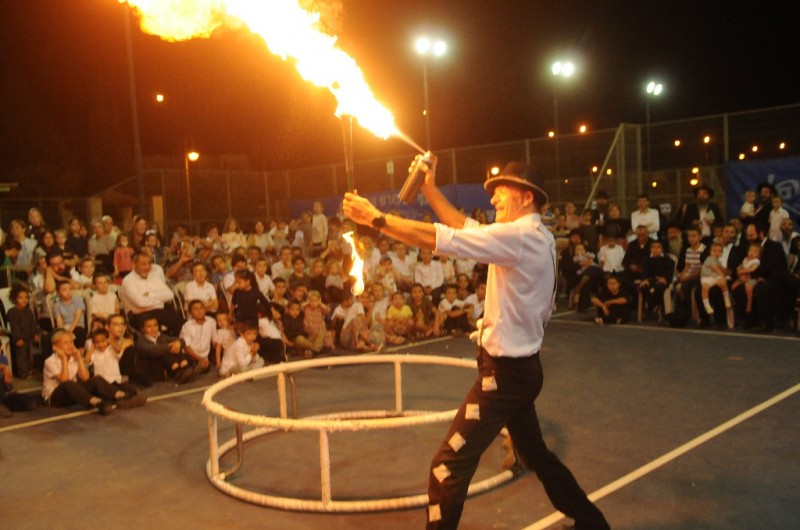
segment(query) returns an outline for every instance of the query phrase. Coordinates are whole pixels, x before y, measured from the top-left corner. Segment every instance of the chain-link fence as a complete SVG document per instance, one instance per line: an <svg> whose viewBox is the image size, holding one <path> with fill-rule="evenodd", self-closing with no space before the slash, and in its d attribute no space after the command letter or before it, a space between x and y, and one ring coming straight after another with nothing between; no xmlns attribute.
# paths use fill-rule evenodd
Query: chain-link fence
<svg viewBox="0 0 800 530"><path fill-rule="evenodd" d="M554 207L562 207L567 202L574 202L580 211L591 198L593 190L605 189L626 215L632 210L638 193L649 193L653 205L670 205L673 211L691 196L693 186L700 182L708 184L717 192L715 199L724 204L725 198L724 163L741 157L763 159L796 156L800 150L800 104L783 107L655 123L648 126L640 124L622 124L618 128L501 143L440 150L437 181L443 184L481 183L492 166L500 166L511 160L522 160L537 165L547 177L546 183ZM307 200L340 195L348 188L344 162L338 164L281 171L202 170L190 166L188 179L185 168L147 170L143 176L145 197L161 196L163 200L164 221L169 229L179 223L190 224L198 231L211 223L219 225L228 217L235 217L245 225L256 220L289 216L291 200ZM354 186L364 194L387 190L400 190L415 152L408 152L385 158L355 161L354 166ZM129 179L100 193L103 211L119 219L128 218L136 202L137 192L135 179ZM60 212L66 208L79 216L88 212L79 199L36 199L23 205L24 200L3 200L0 205L3 227L12 218L25 214L30 206L40 205L45 212L55 206Z"/></svg>

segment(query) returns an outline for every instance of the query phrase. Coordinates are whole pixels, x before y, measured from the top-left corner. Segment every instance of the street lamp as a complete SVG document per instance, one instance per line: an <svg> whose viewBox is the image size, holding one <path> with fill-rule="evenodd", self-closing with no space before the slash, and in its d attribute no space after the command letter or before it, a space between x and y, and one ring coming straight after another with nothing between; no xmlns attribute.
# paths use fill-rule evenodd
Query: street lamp
<svg viewBox="0 0 800 530"><path fill-rule="evenodd" d="M663 84L660 82L650 80L645 87L646 97L646 125L647 147L647 171L651 172L651 151L650 128L650 105L651 99L659 96L663 91Z"/></svg>
<svg viewBox="0 0 800 530"><path fill-rule="evenodd" d="M199 153L194 148L194 142L192 137L186 136L184 140L184 154L185 174L187 197L188 228L191 232L193 222L190 177L190 162L196 162L199 158Z"/></svg>
<svg viewBox="0 0 800 530"><path fill-rule="evenodd" d="M416 39L415 44L415 48L418 54L422 57L423 75L424 106L423 113L425 117L426 135L426 146L430 149L431 145L430 132L429 100L428 91L427 60L427 56L442 57L447 51L447 44L444 40L438 39L433 40L425 36L421 36Z"/></svg>
<svg viewBox="0 0 800 530"><path fill-rule="evenodd" d="M554 121L555 152L556 162L556 178L560 180L559 136L558 121L558 100L557 98L558 92L556 84L554 84L553 95ZM551 73L557 78L563 78L567 79L572 77L576 73L576 68L574 63L570 61L556 61L551 66Z"/></svg>

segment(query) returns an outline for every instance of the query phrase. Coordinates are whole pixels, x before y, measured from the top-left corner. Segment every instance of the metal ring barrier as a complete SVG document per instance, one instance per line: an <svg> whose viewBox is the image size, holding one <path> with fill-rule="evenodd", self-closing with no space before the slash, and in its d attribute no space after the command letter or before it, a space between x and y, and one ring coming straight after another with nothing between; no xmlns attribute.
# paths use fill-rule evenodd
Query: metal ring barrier
<svg viewBox="0 0 800 530"><path fill-rule="evenodd" d="M458 409L443 411L403 410L402 364L423 364L476 369L475 361L436 356L410 355L359 355L307 360L280 364L232 376L211 386L203 395L202 404L208 412L208 420L210 455L206 467L207 476L212 485L224 493L251 503L280 509L311 512L363 512L393 510L428 505L427 494L391 498L338 501L331 497L331 482L329 436L330 432L389 429L451 421ZM321 498L316 500L268 495L235 486L227 480L242 467L245 442L279 431L296 431L301 430L319 431ZM392 364L394 368L395 392L395 410L365 410L324 414L297 419L296 390L293 374L310 368L365 364ZM276 377L279 403L280 417L274 417L236 412L215 401L214 397L223 390L246 381ZM516 475L510 470L506 470L470 485L468 492L470 496L487 491L511 480ZM218 419L230 420L236 424L236 436L220 445L218 439ZM220 471L220 459L235 447L237 451L237 462L230 470ZM294 418L288 418L287 381L290 385L291 404ZM244 425L257 427L244 433Z"/></svg>

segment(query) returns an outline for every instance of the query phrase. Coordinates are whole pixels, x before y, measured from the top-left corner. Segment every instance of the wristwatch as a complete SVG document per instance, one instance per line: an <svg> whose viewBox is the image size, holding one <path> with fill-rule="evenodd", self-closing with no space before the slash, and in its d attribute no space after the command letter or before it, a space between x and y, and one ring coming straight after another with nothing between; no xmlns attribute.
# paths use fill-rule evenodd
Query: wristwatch
<svg viewBox="0 0 800 530"><path fill-rule="evenodd" d="M380 214L380 215L372 220L372 226L374 229L381 230L386 224L386 217L384 214Z"/></svg>

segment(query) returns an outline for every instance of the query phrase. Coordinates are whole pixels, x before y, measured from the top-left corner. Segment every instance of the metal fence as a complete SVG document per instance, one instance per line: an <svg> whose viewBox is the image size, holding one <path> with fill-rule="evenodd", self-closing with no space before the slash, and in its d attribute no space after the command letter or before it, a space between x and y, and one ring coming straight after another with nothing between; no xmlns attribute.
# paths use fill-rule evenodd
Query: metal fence
<svg viewBox="0 0 800 530"><path fill-rule="evenodd" d="M593 190L605 189L626 215L633 209L637 193L649 193L653 205L669 204L673 211L692 195L693 179L710 185L717 193L716 198L724 212L725 190L724 163L741 157L765 159L795 156L800 152L800 109L797 105L655 123L647 127L641 124L622 124L618 128L563 135L557 138L538 138L493 144L439 150L438 183L481 183L491 167L512 160L522 160L537 165L547 177L546 184L555 208L574 201L579 210L590 200ZM190 200L193 226L197 231L210 224L220 225L228 217L234 216L245 225L255 220L289 216L291 200L307 200L341 195L347 188L344 161L336 164L280 171L231 171L191 169L189 189L184 168L148 170L144 175L145 196L163 196L164 219L168 229L178 223L188 224ZM406 176L406 169L416 153L408 152L384 158L354 161L355 187L364 193L400 189ZM125 218L137 196L135 179L129 179L98 194L103 199L103 210L116 218ZM13 206L4 200L2 205L3 225L7 224ZM50 199L37 199L39 204Z"/></svg>

